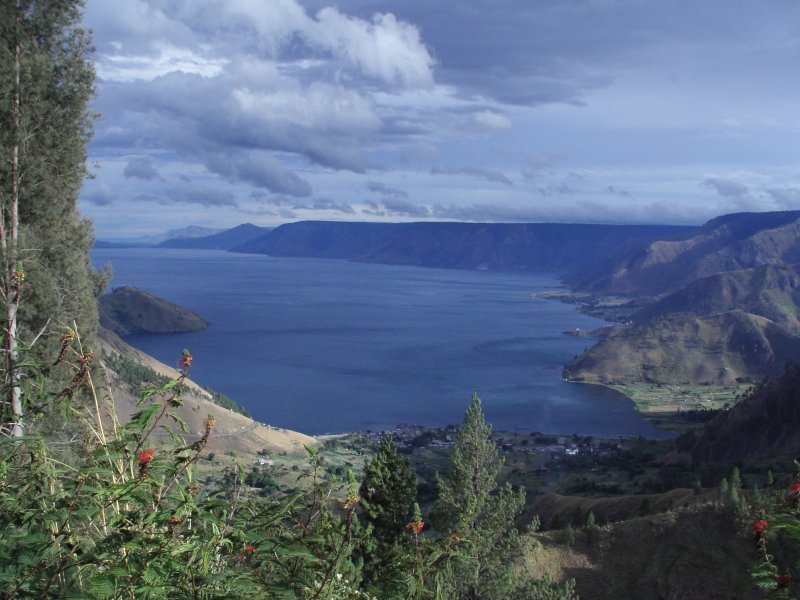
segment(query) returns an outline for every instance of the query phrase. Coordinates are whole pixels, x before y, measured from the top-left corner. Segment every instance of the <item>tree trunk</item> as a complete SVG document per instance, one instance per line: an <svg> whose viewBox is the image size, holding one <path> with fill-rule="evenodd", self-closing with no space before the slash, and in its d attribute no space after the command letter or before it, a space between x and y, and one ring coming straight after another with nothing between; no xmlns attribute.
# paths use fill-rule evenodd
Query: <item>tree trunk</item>
<svg viewBox="0 0 800 600"><path fill-rule="evenodd" d="M17 333L17 318L23 274L18 265L19 201L19 151L21 132L20 99L20 69L21 53L18 29L21 9L20 0L16 1L14 53L14 85L12 97L12 120L11 193L8 207L3 207L9 216L7 221L4 213L0 241L5 259L4 270L4 284L6 300L5 363L5 392L10 399L11 409L11 435L20 438L23 434L22 416L23 417L21 390L19 384Z"/></svg>

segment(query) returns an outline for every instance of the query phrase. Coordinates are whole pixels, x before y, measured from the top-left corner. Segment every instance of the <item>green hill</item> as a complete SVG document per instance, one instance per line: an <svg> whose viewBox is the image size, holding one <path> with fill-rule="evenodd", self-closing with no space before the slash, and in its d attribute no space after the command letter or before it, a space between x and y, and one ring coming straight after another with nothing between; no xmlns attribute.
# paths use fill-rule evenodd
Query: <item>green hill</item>
<svg viewBox="0 0 800 600"><path fill-rule="evenodd" d="M120 336L140 333L167 333L199 331L208 327L208 321L190 309L179 306L145 291L129 286L122 286L114 289L111 293L101 296L99 300L100 324Z"/></svg>

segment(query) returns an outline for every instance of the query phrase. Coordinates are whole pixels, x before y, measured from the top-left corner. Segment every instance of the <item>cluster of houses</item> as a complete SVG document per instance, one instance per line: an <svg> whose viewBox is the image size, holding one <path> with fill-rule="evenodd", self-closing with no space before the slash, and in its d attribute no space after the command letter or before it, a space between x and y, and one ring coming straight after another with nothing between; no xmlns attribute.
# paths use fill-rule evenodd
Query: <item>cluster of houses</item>
<svg viewBox="0 0 800 600"><path fill-rule="evenodd" d="M561 456L577 456L582 455L605 456L627 449L626 445L620 440L603 439L575 436L555 436L533 433L520 444L518 438L510 439L498 437L498 448L504 452L520 452L534 454L549 454L554 458ZM416 448L446 447L453 446L456 429L454 425L443 429L431 429L419 424L402 423L390 432L366 432L366 436L377 443L385 433L391 433L395 443L401 451ZM502 431L497 436L503 436Z"/></svg>

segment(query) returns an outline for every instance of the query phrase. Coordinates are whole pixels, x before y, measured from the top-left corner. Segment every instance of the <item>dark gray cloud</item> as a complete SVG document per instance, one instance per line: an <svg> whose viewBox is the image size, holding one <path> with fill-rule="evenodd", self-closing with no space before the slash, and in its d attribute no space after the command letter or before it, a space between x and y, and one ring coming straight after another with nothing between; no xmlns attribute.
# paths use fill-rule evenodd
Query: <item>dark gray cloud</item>
<svg viewBox="0 0 800 600"><path fill-rule="evenodd" d="M109 190L105 189L91 189L93 190L85 191L81 196L81 201L87 202L96 206L109 206L113 204L116 196Z"/></svg>
<svg viewBox="0 0 800 600"><path fill-rule="evenodd" d="M367 189L372 192L385 196L397 198L408 198L407 192L396 188L389 187L379 182L372 181L368 181L367 185Z"/></svg>
<svg viewBox="0 0 800 600"><path fill-rule="evenodd" d="M136 178L149 181L160 179L161 176L153 164L153 160L148 157L134 157L129 160L123 172L124 176L128 178Z"/></svg>
<svg viewBox="0 0 800 600"><path fill-rule="evenodd" d="M435 175L464 175L509 186L514 184L502 172L476 167L466 166L464 167L451 168L449 167L433 167L430 172Z"/></svg>
<svg viewBox="0 0 800 600"><path fill-rule="evenodd" d="M550 197L569 196L580 193L577 189L571 186L566 182L560 183L537 187L537 191L544 196Z"/></svg>
<svg viewBox="0 0 800 600"><path fill-rule="evenodd" d="M225 153L221 151L205 154L203 163L212 171L220 174L234 181L244 181L279 194L285 194L297 197L306 197L311 195L312 191L311 185L295 173L285 168L281 163L264 152L256 151L233 153Z"/></svg>
<svg viewBox="0 0 800 600"><path fill-rule="evenodd" d="M606 192L612 195L617 196L623 198L633 198L632 194L628 191L624 189L621 189L613 185L608 185L606 188Z"/></svg>
<svg viewBox="0 0 800 600"><path fill-rule="evenodd" d="M794 186L796 187L775 188L767 189L766 192L778 206L776 207L783 210L795 210L800 208L800 186Z"/></svg>
<svg viewBox="0 0 800 600"><path fill-rule="evenodd" d="M739 200L748 199L751 197L751 190L745 185L729 179L719 178L709 178L701 182L700 186L705 188L712 189L722 197Z"/></svg>
<svg viewBox="0 0 800 600"><path fill-rule="evenodd" d="M387 199L379 202L371 201L364 202L367 208L361 210L363 214L376 217L405 217L426 219L430 217L432 213L428 207L416 204L403 199L396 198L392 199Z"/></svg>
<svg viewBox="0 0 800 600"><path fill-rule="evenodd" d="M189 186L178 188L172 188L166 194L166 199L170 202L175 202L198 205L206 207L238 207L238 203L231 192L210 187Z"/></svg>

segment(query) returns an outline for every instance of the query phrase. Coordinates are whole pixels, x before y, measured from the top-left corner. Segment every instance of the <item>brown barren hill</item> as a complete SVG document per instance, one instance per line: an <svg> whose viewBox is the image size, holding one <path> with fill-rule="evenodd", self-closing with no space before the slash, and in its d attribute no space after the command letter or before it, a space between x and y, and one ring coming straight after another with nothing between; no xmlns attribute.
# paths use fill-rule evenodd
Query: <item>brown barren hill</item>
<svg viewBox="0 0 800 600"><path fill-rule="evenodd" d="M211 401L212 395L189 379L183 398L183 406L177 409L179 416L187 423L190 433L185 435L188 441L199 439L206 419L211 415L216 418L216 425L207 447L208 452L220 452L233 451L237 453L254 454L265 451L272 453L305 454L305 444L315 445L319 442L313 437L294 431L269 426L215 404ZM178 374L177 370L132 347L112 332L101 328L97 343L100 356L107 356L114 353L145 367L164 377L175 378ZM124 424L137 409L137 400L139 391L126 384L105 360L108 384L117 416Z"/></svg>

